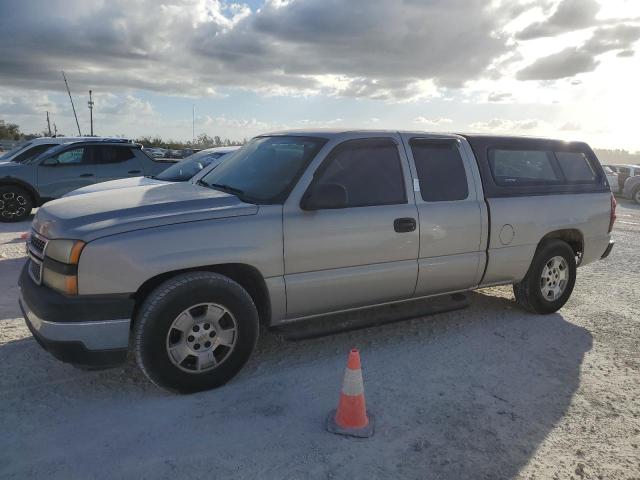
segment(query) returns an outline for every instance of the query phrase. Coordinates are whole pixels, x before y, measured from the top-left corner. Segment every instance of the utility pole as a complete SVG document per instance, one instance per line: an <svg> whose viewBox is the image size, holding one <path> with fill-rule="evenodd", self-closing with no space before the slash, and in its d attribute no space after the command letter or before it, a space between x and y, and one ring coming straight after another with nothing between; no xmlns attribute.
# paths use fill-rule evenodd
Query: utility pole
<svg viewBox="0 0 640 480"><path fill-rule="evenodd" d="M54 121L54 137L57 137L57 126Z"/></svg>
<svg viewBox="0 0 640 480"><path fill-rule="evenodd" d="M62 70L62 74L65 84L70 100L75 119L77 126L79 136L82 136L80 129L79 123L75 108L71 94L66 77L63 70Z"/></svg>
<svg viewBox="0 0 640 480"><path fill-rule="evenodd" d="M48 136L51 137L51 127L50 122L49 113L47 110L46 114L47 124L48 132Z"/></svg>
<svg viewBox="0 0 640 480"><path fill-rule="evenodd" d="M193 104L192 109L192 148L195 147L195 104Z"/></svg>
<svg viewBox="0 0 640 480"><path fill-rule="evenodd" d="M93 126L93 116L92 114L94 103L92 99L92 92L93 91L89 90L89 100L88 105L90 112L90 134L93 138L94 135Z"/></svg>

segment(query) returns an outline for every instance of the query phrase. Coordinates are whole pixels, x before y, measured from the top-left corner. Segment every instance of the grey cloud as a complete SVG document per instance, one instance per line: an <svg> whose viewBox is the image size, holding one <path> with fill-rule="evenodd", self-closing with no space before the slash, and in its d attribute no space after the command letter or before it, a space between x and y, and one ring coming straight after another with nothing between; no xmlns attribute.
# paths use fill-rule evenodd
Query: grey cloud
<svg viewBox="0 0 640 480"><path fill-rule="evenodd" d="M4 0L0 20L0 81L3 85L52 90L62 90L59 69L64 68L78 88L143 89L176 94L198 95L209 89L226 88L316 90L323 88L315 76L334 75L346 80L345 87L332 87L335 94L384 99L404 99L416 95L418 81L433 80L437 85L454 88L483 75L493 60L511 52L515 48L501 32L503 25L520 12L517 0L506 2L514 8L489 8L485 0L376 0L362 1L318 0L295 1L279 7L269 2L246 17L234 17L242 9L213 0L205 5L194 0L175 0L170 4L147 0L132 2L124 0L97 3L78 0L24 1ZM464 61L454 52L464 52Z"/></svg>
<svg viewBox="0 0 640 480"><path fill-rule="evenodd" d="M551 80L573 76L579 73L587 72L595 70L599 63L591 54L574 47L570 47L557 53L538 60L531 65L518 72L516 76L518 80Z"/></svg>
<svg viewBox="0 0 640 480"><path fill-rule="evenodd" d="M489 102L500 102L509 98L512 97L512 94L507 92L499 93L494 92L489 94L488 99Z"/></svg>
<svg viewBox="0 0 640 480"><path fill-rule="evenodd" d="M583 49L595 55L597 55L614 50L630 50L634 43L640 39L640 26L624 24L620 24L615 26L609 27L598 28L590 39L583 45Z"/></svg>
<svg viewBox="0 0 640 480"><path fill-rule="evenodd" d="M597 28L589 39L579 47L573 47L567 48L557 53L540 59L521 70L516 75L519 80L552 80L569 77L579 74L595 70L599 64L597 56L607 52L619 50L618 56L633 56L633 44L640 39L640 26L625 24Z"/></svg>
<svg viewBox="0 0 640 480"><path fill-rule="evenodd" d="M553 14L544 21L531 24L516 35L516 39L525 40L558 35L564 33L588 27L593 26L595 22L595 18L601 6L594 0L561 0Z"/></svg>

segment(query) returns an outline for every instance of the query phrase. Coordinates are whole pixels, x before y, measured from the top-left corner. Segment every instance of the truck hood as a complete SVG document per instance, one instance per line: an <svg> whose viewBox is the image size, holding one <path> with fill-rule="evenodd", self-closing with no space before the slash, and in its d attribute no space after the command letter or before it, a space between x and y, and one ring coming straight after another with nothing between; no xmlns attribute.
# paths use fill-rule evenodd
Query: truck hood
<svg viewBox="0 0 640 480"><path fill-rule="evenodd" d="M87 242L101 237L144 228L149 228L178 223L255 214L259 210L256 205L244 203L235 196L187 182L139 186L123 189L101 191L63 198L49 202L39 209L33 221L32 229L47 238L59 238L78 239Z"/></svg>
<svg viewBox="0 0 640 480"><path fill-rule="evenodd" d="M101 191L142 186L151 185L166 184L167 182L148 177L141 176L137 177L127 178L97 183L79 188L64 195L63 197L67 197L89 193Z"/></svg>

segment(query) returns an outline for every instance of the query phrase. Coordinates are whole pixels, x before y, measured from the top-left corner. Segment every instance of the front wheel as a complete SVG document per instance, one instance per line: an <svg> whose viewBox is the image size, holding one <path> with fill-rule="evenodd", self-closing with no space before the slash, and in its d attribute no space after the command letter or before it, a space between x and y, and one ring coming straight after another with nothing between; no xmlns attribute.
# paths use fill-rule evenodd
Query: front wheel
<svg viewBox="0 0 640 480"><path fill-rule="evenodd" d="M636 202L634 203L640 204L640 186L638 187L636 187L632 194L632 199Z"/></svg>
<svg viewBox="0 0 640 480"><path fill-rule="evenodd" d="M148 378L158 386L183 393L188 393L215 388L224 384L236 375L248 360L257 342L259 326L257 309L250 295L237 283L225 276L209 272L191 272L176 276L157 287L142 304L135 323L134 346L137 363Z"/></svg>
<svg viewBox="0 0 640 480"><path fill-rule="evenodd" d="M33 201L30 195L24 189L17 186L10 185L0 187L0 221L7 222L16 222L24 220L29 216L33 207Z"/></svg>
<svg viewBox="0 0 640 480"><path fill-rule="evenodd" d="M577 271L575 254L568 244L560 240L550 240L544 242L538 249L527 274L521 282L513 285L514 294L517 302L526 309L534 313L545 314L556 312L567 302L573 290L575 284Z"/></svg>

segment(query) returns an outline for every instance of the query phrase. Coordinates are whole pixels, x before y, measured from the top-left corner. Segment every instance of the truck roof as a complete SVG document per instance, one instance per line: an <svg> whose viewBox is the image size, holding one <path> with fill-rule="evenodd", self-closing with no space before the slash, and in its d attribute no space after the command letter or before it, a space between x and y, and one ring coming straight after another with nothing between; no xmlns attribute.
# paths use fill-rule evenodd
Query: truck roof
<svg viewBox="0 0 640 480"><path fill-rule="evenodd" d="M373 134L391 134L430 135L442 137L458 138L462 137L466 138L469 142L502 142L512 140L519 142L532 143L539 143L557 142L569 145L574 144L584 145L586 143L579 141L568 141L542 137L511 135L502 135L475 133L451 132L440 132L413 130L370 129L346 128L317 128L315 129L292 129L267 133L261 136L287 135L319 137L328 138L348 133Z"/></svg>

